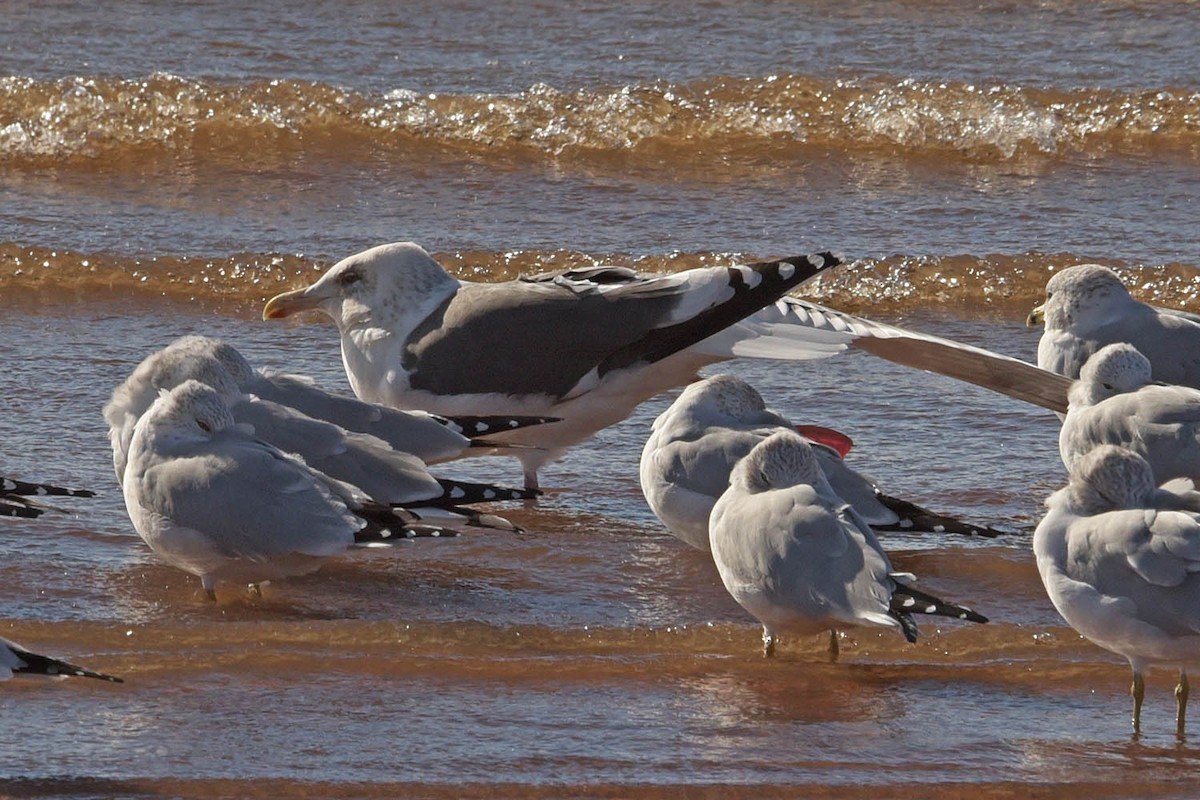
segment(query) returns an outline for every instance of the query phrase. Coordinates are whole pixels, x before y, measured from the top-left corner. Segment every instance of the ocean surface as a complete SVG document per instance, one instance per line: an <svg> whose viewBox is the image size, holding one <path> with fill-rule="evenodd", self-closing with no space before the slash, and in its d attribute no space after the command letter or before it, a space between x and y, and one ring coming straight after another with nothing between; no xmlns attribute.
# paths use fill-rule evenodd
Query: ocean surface
<svg viewBox="0 0 1200 800"><path fill-rule="evenodd" d="M847 432L857 443L849 461L890 493L1006 531L994 540L931 534L884 535L897 567L918 573L923 587L989 614L986 627L928 619L918 645L875 631L847 631L838 663L829 663L823 639L785 641L774 661L761 658L758 625L727 596L710 561L665 533L640 496L636 464L651 421L673 398L662 395L543 472L544 499L495 509L528 528L520 535L490 531L353 552L312 575L208 603L195 579L160 563L132 530L115 477L100 409L113 389L145 355L190 332L226 338L256 364L296 371L348 392L333 326L311 317L281 325L259 319L266 298L310 281L339 258L386 241L417 240L458 276L486 281L578 264L620 263L655 272L831 249L848 262L800 291L819 303L1033 360L1038 334L1023 324L1053 270L1082 261L1112 265L1143 300L1200 311L1200 4L1178 0L762 2L236 2L0 3L0 474L97 490L33 521L0 520L0 636L124 677L127 683L15 680L0 684L0 797L892 797L1192 797L1200 764L1200 738L1175 739L1172 674L1151 673L1141 739L1131 737L1128 665L1074 635L1044 597L1028 545L1045 497L1063 483L1054 415L981 389L851 352L812 364L738 360L720 367L748 378L779 412ZM521 472L513 460L479 459L438 467L439 474L516 484Z"/></svg>

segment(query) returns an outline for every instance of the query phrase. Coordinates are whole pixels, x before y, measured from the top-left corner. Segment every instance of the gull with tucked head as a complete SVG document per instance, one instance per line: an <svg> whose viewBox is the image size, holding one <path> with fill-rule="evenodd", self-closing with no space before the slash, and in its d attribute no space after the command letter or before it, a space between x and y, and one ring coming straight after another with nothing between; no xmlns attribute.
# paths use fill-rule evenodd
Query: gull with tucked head
<svg viewBox="0 0 1200 800"><path fill-rule="evenodd" d="M641 488L652 510L673 535L698 549L709 551L709 518L713 506L726 489L733 466L769 435L781 429L794 430L796 426L767 407L758 390L737 376L722 373L691 384L655 421L641 456L639 472ZM923 509L919 505L883 494L874 482L846 464L836 442L831 446L809 440L820 467L836 494L849 503L875 530L923 530L993 536L999 531L969 524ZM803 427L814 436L828 436Z"/></svg>
<svg viewBox="0 0 1200 800"><path fill-rule="evenodd" d="M711 552L724 584L734 599L763 625L764 655L771 656L779 634L808 635L830 630L830 654L837 655L837 631L852 627L877 627L897 629L912 643L918 636L912 613L925 613L985 623L987 619L967 608L947 603L912 587L913 574L896 572L867 522L833 492L808 441L793 431L779 430L759 442L733 469L729 487L712 508L710 527Z"/></svg>
<svg viewBox="0 0 1200 800"><path fill-rule="evenodd" d="M427 520L516 529L512 522L464 507L472 503L532 498L532 493L489 484L451 480L432 476L422 460L374 436L346 430L333 423L308 416L292 407L243 392L239 385L255 385L254 372L231 345L209 337L188 336L148 356L115 391L104 410L114 454L114 465L121 476L135 424L161 390L174 388L189 379L197 380L219 391L237 424L250 425L257 437L286 452L300 456L308 466L336 480L351 484L378 503L408 508ZM462 437L434 421L428 424L449 436ZM357 400L346 399L348 405L366 405ZM304 397L314 396L315 389L302 393ZM405 416L402 412L389 411L388 415ZM277 391L274 395L289 397L287 392Z"/></svg>
<svg viewBox="0 0 1200 800"><path fill-rule="evenodd" d="M1099 264L1084 264L1065 268L1047 281L1045 302L1030 313L1026 322L1031 326L1044 325L1044 331L1038 345L1038 366L1071 378L1077 378L1084 363L1103 346L1124 341L1132 345L1151 361L1155 380L1200 388L1200 318L1185 313L1158 308L1135 300L1115 272Z"/></svg>
<svg viewBox="0 0 1200 800"><path fill-rule="evenodd" d="M1060 433L1060 455L1069 472L1080 459L1101 444L1119 445L1137 453L1148 461L1158 482L1179 478L1200 479L1200 389L1151 382L1151 362L1132 345L1120 343L1104 346L1086 362L1070 394L1071 403Z"/></svg>
<svg viewBox="0 0 1200 800"><path fill-rule="evenodd" d="M188 380L163 393L136 422L123 475L123 490L127 511L139 535L166 562L201 578L202 587L213 598L217 581L232 581L253 585L315 571L329 558L340 555L357 541L388 538L382 528L394 523L398 529L417 523L415 516L405 510L378 506L353 488L314 471L297 458L255 438L247 428L236 423L225 399L217 390L196 380Z"/></svg>
<svg viewBox="0 0 1200 800"><path fill-rule="evenodd" d="M1100 445L1079 459L1067 485L1045 501L1048 511L1034 532L1033 545L1039 573L1052 603L1069 625L1092 642L1129 660L1133 674L1133 729L1138 734L1144 694L1143 672L1152 665L1178 668L1176 734L1183 736L1188 695L1187 669L1200 661L1200 505L1191 480L1176 480L1158 487L1149 463L1136 453L1114 445Z"/></svg>

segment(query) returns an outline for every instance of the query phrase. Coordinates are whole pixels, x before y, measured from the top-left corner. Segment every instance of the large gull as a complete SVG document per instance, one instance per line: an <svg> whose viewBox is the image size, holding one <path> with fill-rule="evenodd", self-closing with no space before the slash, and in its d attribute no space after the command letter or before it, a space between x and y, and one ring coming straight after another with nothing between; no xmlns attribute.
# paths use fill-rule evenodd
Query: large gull
<svg viewBox="0 0 1200 800"><path fill-rule="evenodd" d="M121 678L98 672L55 658L35 653L8 639L0 637L0 680L6 680L15 676L34 675L52 677L65 677L72 676L93 678L118 683L124 682Z"/></svg>
<svg viewBox="0 0 1200 800"><path fill-rule="evenodd" d="M672 534L700 550L709 551L709 517L713 506L727 488L732 468L761 441L780 429L794 429L793 424L767 407L758 391L737 376L720 374L689 385L654 422L640 459L640 483L649 506ZM951 519L882 493L874 482L849 467L835 449L814 443L818 464L835 493L844 499L876 530L935 530L993 536L999 532Z"/></svg>
<svg viewBox="0 0 1200 800"><path fill-rule="evenodd" d="M1071 402L1060 433L1060 455L1069 472L1080 458L1100 444L1120 445L1136 452L1148 461L1159 483L1178 477L1200 479L1200 389L1153 382L1151 362L1132 345L1119 343L1101 347L1085 364L1070 394Z"/></svg>
<svg viewBox="0 0 1200 800"><path fill-rule="evenodd" d="M896 572L867 522L829 486L809 442L794 431L779 430L761 441L734 468L728 488L711 510L710 536L713 559L731 596L763 625L764 655L772 656L779 634L808 635L830 630L830 652L837 657L837 631L850 627L877 627L897 629L912 643L918 636L912 613L932 614L985 623L986 618L966 608L941 601L912 587L913 574Z"/></svg>
<svg viewBox="0 0 1200 800"><path fill-rule="evenodd" d="M124 382L115 389L103 413L109 423L115 470L122 476L136 422L162 390L169 390L192 378L218 390L237 423L251 426L257 437L286 452L299 455L309 467L354 486L378 503L409 508L428 521L436 517L445 522L465 519L469 524L511 528L516 527L495 515L483 515L462 506L485 501L528 499L532 493L491 485L433 477L422 460L372 435L349 431L333 423L311 417L291 407L242 392L236 374L227 365L238 366L239 353L228 344L208 337L186 336L147 356ZM436 429L446 431L442 425L434 423Z"/></svg>
<svg viewBox="0 0 1200 800"><path fill-rule="evenodd" d="M1187 669L1200 660L1200 503L1191 480L1175 480L1158 488L1150 465L1138 454L1114 445L1101 445L1079 459L1068 484L1046 500L1047 513L1034 532L1033 546L1040 575L1054 607L1075 630L1099 646L1126 658L1132 667L1133 727L1137 734L1144 695L1143 673L1149 666L1166 666L1180 669L1177 697L1177 734L1183 735L1188 694Z"/></svg>
<svg viewBox="0 0 1200 800"><path fill-rule="evenodd" d="M597 431L624 418L643 400L692 380L698 368L733 356L728 343L714 336L821 271L840 262L828 253L739 266L703 268L649 278L618 269L580 270L549 277L494 283L464 282L452 277L416 243L397 243L376 247L338 262L311 286L276 296L263 308L264 319L277 319L306 309L318 309L333 319L339 328L344 366L355 395L367 401L440 413L516 413L557 417L562 420L529 430L524 440L543 449L515 452L522 464L526 487L537 488L539 468Z"/></svg>
<svg viewBox="0 0 1200 800"><path fill-rule="evenodd" d="M1037 362L1039 366L1071 378L1076 378L1087 359L1104 345L1120 342L1132 344L1151 361L1155 380L1200 388L1200 318L1186 313L1160 308L1135 300L1115 272L1099 264L1082 264L1063 269L1047 280L1045 302L1031 312L1027 321L1030 326L1042 325L1045 329L1039 341Z"/></svg>
<svg viewBox="0 0 1200 800"><path fill-rule="evenodd" d="M387 538L379 529L393 524L402 529L419 522L405 510L377 506L354 489L312 470L299 459L255 438L245 427L237 425L222 394L197 380L188 380L160 396L138 420L130 444L122 482L126 508L138 534L164 561L199 577L206 593L213 598L218 580L253 585L317 570L325 560L343 553L361 539Z"/></svg>
<svg viewBox="0 0 1200 800"><path fill-rule="evenodd" d="M520 454L527 486L537 486L537 470L568 448L625 417L647 397L691 381L699 367L739 356L793 360L823 359L853 346L894 362L971 382L1020 400L1065 413L1070 380L1016 358L935 336L853 316L780 293L812 273L839 263L829 254L737 267L697 269L651 277L623 267L596 267L535 276L494 285L455 280L416 244L402 243L376 247L338 262L314 285L273 297L264 308L263 318L275 320L306 309L320 309L339 326L343 361L351 386L360 398L395 406L447 413L481 407L505 413L530 413L564 417L564 421L531 431L527 439L545 450Z"/></svg>
<svg viewBox="0 0 1200 800"><path fill-rule="evenodd" d="M36 499L47 497L94 497L95 493L91 490L62 487L51 484L31 482L0 476L0 516L36 518L49 509L59 511L63 510Z"/></svg>

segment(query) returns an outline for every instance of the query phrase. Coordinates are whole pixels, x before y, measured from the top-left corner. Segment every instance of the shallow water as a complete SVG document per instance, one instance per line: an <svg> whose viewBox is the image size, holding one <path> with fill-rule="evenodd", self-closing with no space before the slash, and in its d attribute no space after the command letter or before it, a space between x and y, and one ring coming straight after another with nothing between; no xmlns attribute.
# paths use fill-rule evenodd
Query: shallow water
<svg viewBox="0 0 1200 800"><path fill-rule="evenodd" d="M309 281L332 261L385 240L416 239L460 276L489 280L573 264L614 261L656 271L827 248L845 254L847 265L802 291L819 302L1032 360L1038 335L1022 322L1054 268L1085 260L1113 265L1146 300L1195 309L1200 261L1195 225L1200 183L1200 6L1183 2L999 3L654 2L611 9L584 4L454 4L132 3L108 9L0 2L0 270L4 473L97 489L97 498L63 500L68 513L0 523L0 635L126 678L126 683L9 681L0 685L0 711L21 725L0 747L0 796L723 797L1190 797L1200 749L1174 737L1172 675L1151 674L1141 740L1130 739L1127 666L1068 630L1045 598L1027 545L1043 499L1062 483L1054 416L985 391L852 352L818 363L732 362L781 413L852 435L851 463L894 494L1007 531L998 540L887 534L897 568L918 572L923 587L988 613L989 626L927 621L919 644L864 630L846 634L839 664L829 664L823 639L785 642L774 662L761 659L758 629L725 593L710 562L665 534L640 497L635 466L650 423L674 396L660 396L543 472L548 494L535 504L497 509L528 529L520 536L487 531L355 551L312 575L208 604L194 579L160 564L132 530L115 481L100 407L138 360L182 333L223 336L257 364L306 372L327 386L346 388L331 325L258 321L266 297ZM515 461L483 459L440 466L440 474L516 483Z"/></svg>

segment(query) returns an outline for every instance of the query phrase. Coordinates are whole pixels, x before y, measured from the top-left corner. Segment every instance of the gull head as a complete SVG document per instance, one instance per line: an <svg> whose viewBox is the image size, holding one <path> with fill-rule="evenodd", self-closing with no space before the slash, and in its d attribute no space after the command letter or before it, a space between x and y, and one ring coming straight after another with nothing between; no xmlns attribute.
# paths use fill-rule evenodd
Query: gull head
<svg viewBox="0 0 1200 800"><path fill-rule="evenodd" d="M184 336L174 341L164 348L146 357L114 392L104 411L105 417L111 426L121 425L126 415L138 418L154 403L162 390L170 390L189 379L195 379L216 389L230 402L240 393L235 380L223 363L214 355L215 347L222 344L219 340L201 336Z"/></svg>
<svg viewBox="0 0 1200 800"><path fill-rule="evenodd" d="M1132 345L1127 343L1115 343L1103 347L1090 357L1081 370L1078 383L1082 391L1080 397L1073 393L1072 400L1092 405L1110 397L1138 390L1152 382L1152 369L1150 361Z"/></svg>
<svg viewBox="0 0 1200 800"><path fill-rule="evenodd" d="M1046 331L1071 331L1078 334L1092 330L1108 322L1125 310L1133 300L1119 277L1109 268L1096 264L1083 264L1066 268L1052 276L1047 282L1045 302L1033 310L1027 318L1027 325L1044 324Z"/></svg>
<svg viewBox="0 0 1200 800"><path fill-rule="evenodd" d="M807 440L793 431L782 429L757 444L735 467L731 475L730 484L752 494L803 484L816 487L823 484L823 475L815 454Z"/></svg>
<svg viewBox="0 0 1200 800"><path fill-rule="evenodd" d="M369 324L391 328L391 321L405 318L413 307L426 307L430 298L439 300L456 289L459 284L423 249L410 241L378 246L346 258L329 268L322 277L310 286L275 296L268 301L263 310L264 320L280 319L304 310L317 310L326 314L343 330Z"/></svg>
<svg viewBox="0 0 1200 800"><path fill-rule="evenodd" d="M1144 508L1149 505L1156 488L1153 471L1149 463L1141 456L1127 449L1114 445L1100 445L1080 458L1072 469L1069 488L1074 505L1082 514L1093 515L1115 510Z"/></svg>
<svg viewBox="0 0 1200 800"><path fill-rule="evenodd" d="M689 410L691 417L707 424L716 424L720 420L735 424L772 425L790 427L787 420L767 408L762 396L755 388L737 376L730 374L719 374L694 383L685 388L677 402L678 406Z"/></svg>
<svg viewBox="0 0 1200 800"><path fill-rule="evenodd" d="M152 427L158 435L187 440L197 440L210 438L219 431L234 427L235 422L225 398L214 388L197 380L189 379L172 389L164 391L138 423L139 432L145 426Z"/></svg>

